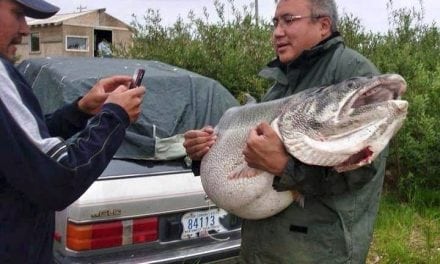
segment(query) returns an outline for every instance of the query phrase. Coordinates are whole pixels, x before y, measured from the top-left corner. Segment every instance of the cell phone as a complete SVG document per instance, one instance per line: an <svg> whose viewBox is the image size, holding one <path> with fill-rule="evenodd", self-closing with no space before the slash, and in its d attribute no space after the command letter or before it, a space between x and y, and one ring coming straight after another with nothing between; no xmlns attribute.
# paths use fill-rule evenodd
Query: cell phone
<svg viewBox="0 0 440 264"><path fill-rule="evenodd" d="M134 88L141 85L145 72L145 69L141 68L137 68L139 69L136 69L133 75L133 81L130 88Z"/></svg>

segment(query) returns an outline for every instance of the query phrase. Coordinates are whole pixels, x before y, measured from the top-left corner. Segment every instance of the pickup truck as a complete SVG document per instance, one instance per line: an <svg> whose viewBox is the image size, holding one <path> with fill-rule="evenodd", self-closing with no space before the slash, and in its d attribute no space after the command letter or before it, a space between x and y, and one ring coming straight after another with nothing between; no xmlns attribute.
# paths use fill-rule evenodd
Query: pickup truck
<svg viewBox="0 0 440 264"><path fill-rule="evenodd" d="M186 156L182 144L184 131L216 124L225 110L239 104L232 95L217 81L177 67L156 61L97 58L59 58L25 59L18 67L32 87L43 108L43 112L48 113L82 95L99 79L114 74L130 75L138 68L145 68L145 76L142 83L147 89L140 119L128 128L124 142L104 172L78 200L63 210L56 213L56 229L54 235L54 262L61 263L202 263L224 259L238 255L240 247L240 219L215 206L205 194L199 177L191 172L191 160Z"/></svg>

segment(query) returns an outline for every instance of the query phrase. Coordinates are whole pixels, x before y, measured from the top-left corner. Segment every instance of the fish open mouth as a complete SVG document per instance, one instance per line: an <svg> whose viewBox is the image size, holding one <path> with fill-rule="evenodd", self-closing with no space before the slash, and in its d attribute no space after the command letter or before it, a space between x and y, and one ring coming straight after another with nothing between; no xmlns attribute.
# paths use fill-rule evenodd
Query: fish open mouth
<svg viewBox="0 0 440 264"><path fill-rule="evenodd" d="M379 79L375 82L361 90L353 96L347 106L347 107L352 108L357 108L368 105L384 102L391 100L399 100L401 96L406 90L406 82L401 76L392 74Z"/></svg>
<svg viewBox="0 0 440 264"><path fill-rule="evenodd" d="M365 111L360 108L366 107L370 108L371 107L376 108L382 103L388 102L392 101L393 105L397 111L406 112L408 103L406 101L400 100L400 98L406 90L406 82L400 75L390 74L377 79L378 80L360 90L352 96L344 107L346 111L341 112L347 113L354 110L357 113ZM351 156L341 163L333 167L339 172L346 171L371 163L375 154L372 146L367 146ZM372 133L376 130L373 127L369 128L370 125L374 126L374 122L351 131L351 133L356 133L362 130ZM366 122L367 115L362 115L363 122ZM364 136L367 137L368 133L364 133ZM376 118L378 116L370 116Z"/></svg>
<svg viewBox="0 0 440 264"><path fill-rule="evenodd" d="M363 85L357 85L362 87L348 97L337 114L335 119L330 120L337 126L337 131L331 130L327 128L328 131L321 132L321 134L333 139L346 137L362 131L363 138L370 136L377 128L378 120L388 118L390 109L396 113L396 117L405 115L408 106L408 102L400 98L406 90L406 82L400 75L392 74L377 77L374 81L367 79Z"/></svg>
<svg viewBox="0 0 440 264"><path fill-rule="evenodd" d="M340 172L354 169L371 163L384 148L402 125L407 113L408 102L400 98L406 90L406 83L400 75L389 74L372 77L359 77L348 80L336 86L327 86L328 90L316 90L322 101L307 101L298 105L305 106L293 108L294 103L288 106L295 110L290 112L286 111L274 121L277 125L277 132L280 136L289 153L302 162L308 164L331 167ZM304 107L306 114L301 112Z"/></svg>

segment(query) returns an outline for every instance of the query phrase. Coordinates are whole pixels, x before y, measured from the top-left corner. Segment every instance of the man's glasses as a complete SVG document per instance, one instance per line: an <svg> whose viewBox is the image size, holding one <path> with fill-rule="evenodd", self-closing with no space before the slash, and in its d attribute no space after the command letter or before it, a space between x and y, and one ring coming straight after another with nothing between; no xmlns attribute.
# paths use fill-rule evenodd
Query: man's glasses
<svg viewBox="0 0 440 264"><path fill-rule="evenodd" d="M309 16L293 15L287 14L279 17L274 17L272 20L273 28L277 28L279 25L282 29L283 28L292 24L296 21L298 21L305 18L316 18L314 19L325 17L327 17L322 15L313 16Z"/></svg>

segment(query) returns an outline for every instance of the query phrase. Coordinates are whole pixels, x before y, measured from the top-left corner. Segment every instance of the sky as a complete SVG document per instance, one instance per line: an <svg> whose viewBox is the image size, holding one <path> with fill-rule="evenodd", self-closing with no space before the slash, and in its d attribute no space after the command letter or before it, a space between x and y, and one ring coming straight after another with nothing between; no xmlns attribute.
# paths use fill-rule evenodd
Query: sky
<svg viewBox="0 0 440 264"><path fill-rule="evenodd" d="M80 7L90 10L102 8L106 8L107 13L129 24L133 19L131 14L135 14L138 18L142 18L148 8L159 11L164 25L172 25L178 16L186 19L188 11L193 10L197 16L201 16L203 11L203 7L207 8L213 20L216 14L214 7L213 0L125 0L113 1L103 0L99 1L93 0L46 0L62 8L60 13L67 13L78 12ZM336 0L340 14L344 13L351 14L359 18L366 30L376 32L385 32L389 29L387 4L390 0L370 0L366 1L348 0ZM423 2L424 22L430 24L433 22L440 26L440 0L393 0L393 9L400 8L414 8L419 11ZM240 9L244 6L253 6L258 2L259 17L268 21L272 18L276 7L274 0L234 0L235 6ZM219 0L225 3L228 8L228 0ZM226 8L226 11L230 11L230 9ZM228 16L228 12L226 12L226 18Z"/></svg>

